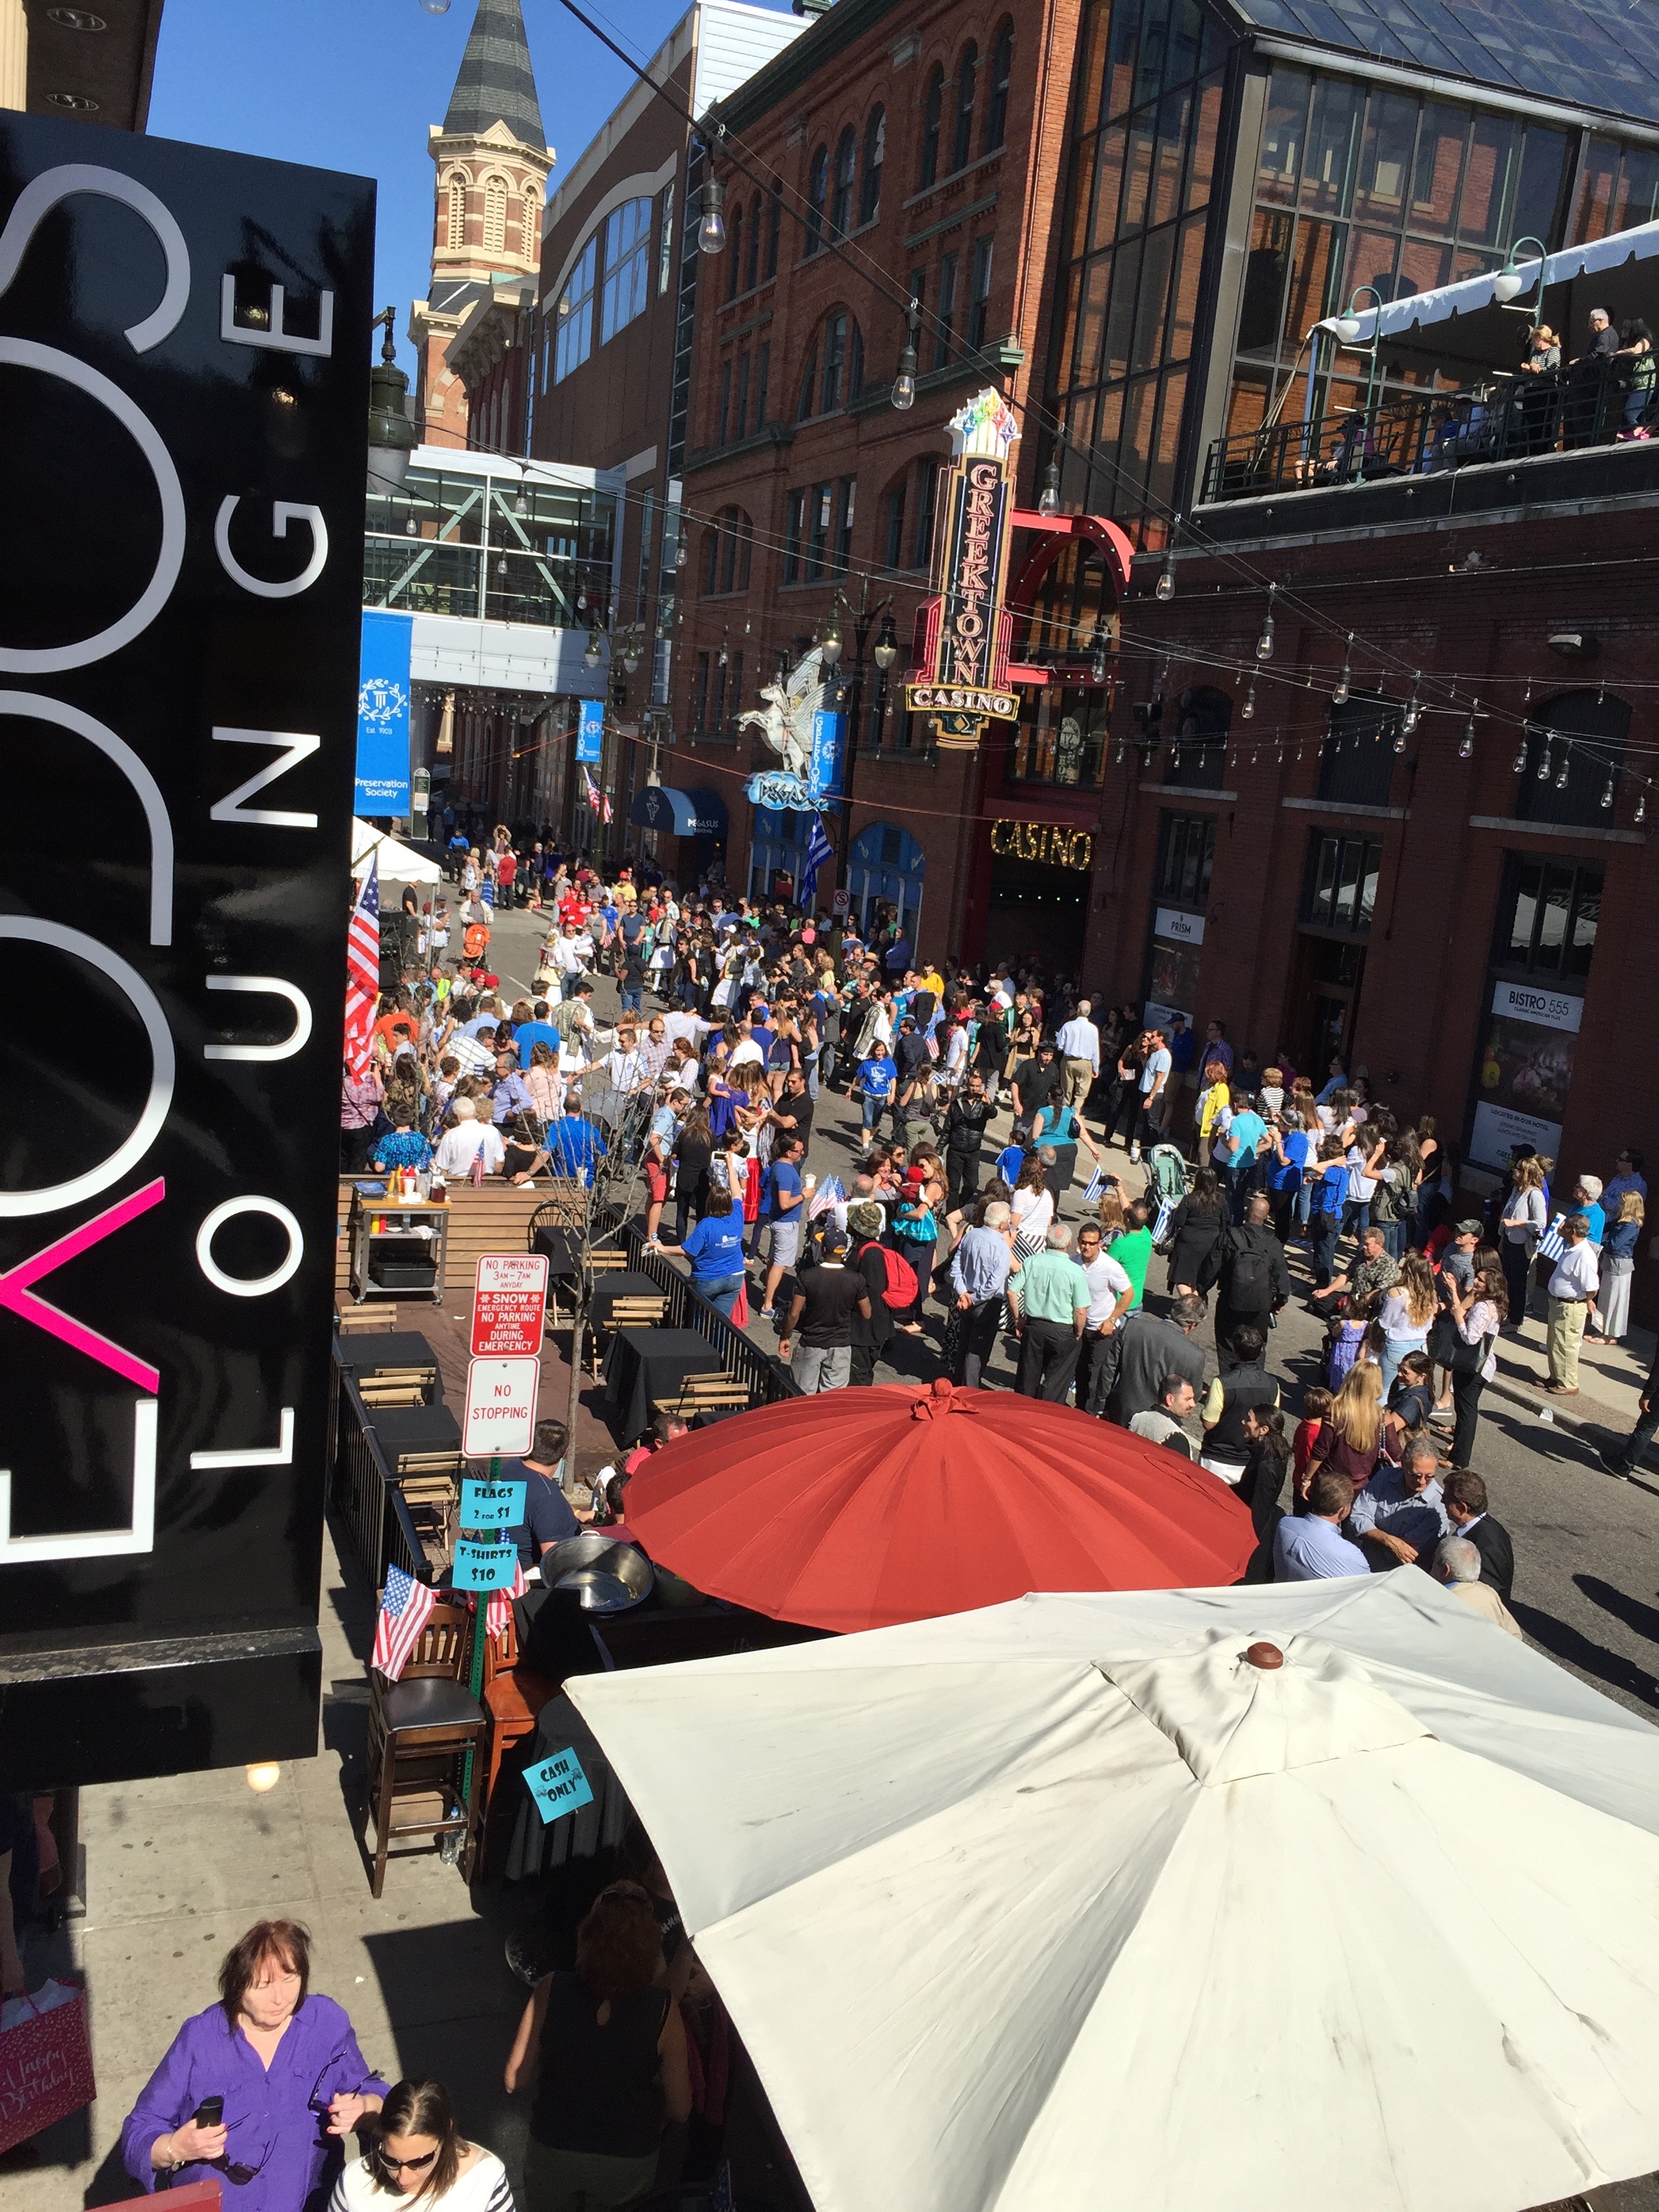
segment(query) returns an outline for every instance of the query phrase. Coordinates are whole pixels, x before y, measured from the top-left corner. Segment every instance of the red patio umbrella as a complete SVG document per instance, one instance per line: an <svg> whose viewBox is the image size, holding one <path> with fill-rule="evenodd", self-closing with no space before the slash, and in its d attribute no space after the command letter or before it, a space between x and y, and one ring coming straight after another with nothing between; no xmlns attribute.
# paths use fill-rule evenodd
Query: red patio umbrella
<svg viewBox="0 0 1659 2212"><path fill-rule="evenodd" d="M977 1608L1036 1592L1206 1587L1236 1583L1255 1547L1250 1513L1222 1480L1167 1449L1076 1410L1003 1392L956 1389L942 1379L926 1389L898 1385L843 1389L760 1408L672 1441L643 1466L629 1487L626 1518L653 1558L706 1593L782 1620L845 1632Z"/></svg>

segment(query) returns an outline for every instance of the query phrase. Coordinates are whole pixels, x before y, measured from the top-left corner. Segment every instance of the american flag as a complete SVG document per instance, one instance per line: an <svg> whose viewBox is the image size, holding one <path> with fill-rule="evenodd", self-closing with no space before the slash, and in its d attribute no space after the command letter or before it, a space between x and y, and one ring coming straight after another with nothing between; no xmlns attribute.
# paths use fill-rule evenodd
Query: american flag
<svg viewBox="0 0 1659 2212"><path fill-rule="evenodd" d="M826 1177L807 1205L807 1219L817 1218L835 1206L844 1201L846 1194L839 1178L832 1175Z"/></svg>
<svg viewBox="0 0 1659 2212"><path fill-rule="evenodd" d="M491 1591L489 1595L485 1624L487 1636L493 1638L504 1632L511 1616L511 1603L514 1599L524 1595L527 1587L521 1564L515 1561L514 1574L512 1584Z"/></svg>
<svg viewBox="0 0 1659 2212"><path fill-rule="evenodd" d="M816 898L817 878L823 864L834 857L834 849L828 838L820 817L814 812L810 824L805 857L800 871L799 903L803 908L809 907Z"/></svg>
<svg viewBox="0 0 1659 2212"><path fill-rule="evenodd" d="M436 1601L431 1587L416 1581L403 1568L388 1564L380 1609L377 1618L370 1665L390 1682L398 1681Z"/></svg>
<svg viewBox="0 0 1659 2212"><path fill-rule="evenodd" d="M599 790L587 769L584 766L583 772L587 803L593 812L603 823L609 823L612 817L611 804L608 797Z"/></svg>
<svg viewBox="0 0 1659 2212"><path fill-rule="evenodd" d="M373 1027L379 993L380 958L379 933L380 895L377 853L364 878L349 922L348 938L348 982L345 1023L344 1060L353 1080L362 1081L368 1073L373 1056Z"/></svg>

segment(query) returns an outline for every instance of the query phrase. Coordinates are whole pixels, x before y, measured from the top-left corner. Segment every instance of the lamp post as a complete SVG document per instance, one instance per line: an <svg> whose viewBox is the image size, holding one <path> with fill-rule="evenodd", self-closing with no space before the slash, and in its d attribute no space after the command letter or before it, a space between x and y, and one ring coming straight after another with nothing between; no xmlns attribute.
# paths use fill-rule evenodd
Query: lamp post
<svg viewBox="0 0 1659 2212"><path fill-rule="evenodd" d="M1346 313L1334 323L1335 334L1346 348L1356 349L1362 327L1356 305L1362 294L1369 294L1374 307L1373 335L1368 349L1369 356L1365 402L1349 471L1356 480L1363 474L1366 435L1370 425L1377 372L1382 298L1376 285L1361 284L1352 293Z"/></svg>
<svg viewBox="0 0 1659 2212"><path fill-rule="evenodd" d="M861 576L858 604L854 609L838 587L833 594L835 610L825 626L820 650L833 672L842 657L842 640L839 615L846 615L853 628L854 657L852 666L837 681L837 698L846 698L846 734L841 799L841 818L836 844L837 885L849 890L848 877L853 789L865 675L864 653L871 628L878 616L886 616L872 653L884 688L899 649L891 615L892 598L889 594L872 604L869 599L869 577Z"/></svg>
<svg viewBox="0 0 1659 2212"><path fill-rule="evenodd" d="M1493 278L1493 296L1496 303L1514 312L1524 313L1534 320L1540 319L1547 248L1542 240L1528 234L1511 243L1503 268ZM1513 304L1525 288L1518 270L1522 247L1531 246L1537 248L1538 272L1536 301L1517 307Z"/></svg>
<svg viewBox="0 0 1659 2212"><path fill-rule="evenodd" d="M390 306L374 319L370 328L384 327L385 335L380 362L372 368L368 428L368 485L370 495L395 492L404 483L417 437L405 408L408 379L397 366L393 333L397 309Z"/></svg>

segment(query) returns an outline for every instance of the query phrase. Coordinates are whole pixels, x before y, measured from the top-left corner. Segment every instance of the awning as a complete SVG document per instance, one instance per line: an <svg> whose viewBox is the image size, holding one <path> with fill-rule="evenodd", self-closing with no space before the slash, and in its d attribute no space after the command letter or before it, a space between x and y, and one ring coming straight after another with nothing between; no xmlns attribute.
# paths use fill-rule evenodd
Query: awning
<svg viewBox="0 0 1659 2212"><path fill-rule="evenodd" d="M726 832L729 823L728 810L724 798L716 791L708 787L699 787L692 789L689 794L696 807L701 834L718 836Z"/></svg>
<svg viewBox="0 0 1659 2212"><path fill-rule="evenodd" d="M1495 289L1501 270L1396 300L1380 309L1364 309L1351 319L1359 327L1351 343L1362 348L1370 345L1379 316L1382 340L1401 337L1415 327L1436 325L1498 304ZM1550 255L1544 263L1545 288L1584 276L1607 273L1659 255L1659 222L1654 222ZM1534 296L1540 263L1534 257L1508 273L1520 281L1514 300ZM1318 331L1334 333L1341 317L1328 317L1314 326Z"/></svg>
<svg viewBox="0 0 1659 2212"><path fill-rule="evenodd" d="M696 835L696 811L688 794L676 788L657 785L648 785L636 794L629 808L629 823L681 836Z"/></svg>
<svg viewBox="0 0 1659 2212"><path fill-rule="evenodd" d="M352 866L354 872L365 868L371 851L377 853L381 882L436 883L443 879L440 866L391 836L383 835L356 816L352 826Z"/></svg>

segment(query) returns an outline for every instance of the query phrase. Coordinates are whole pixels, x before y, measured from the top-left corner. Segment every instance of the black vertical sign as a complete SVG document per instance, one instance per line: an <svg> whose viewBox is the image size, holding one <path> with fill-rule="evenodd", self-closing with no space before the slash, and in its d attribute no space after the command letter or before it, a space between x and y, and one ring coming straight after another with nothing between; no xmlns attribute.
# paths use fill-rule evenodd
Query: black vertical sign
<svg viewBox="0 0 1659 2212"><path fill-rule="evenodd" d="M374 191L366 181L64 122L0 117L0 413L6 520L0 536L0 982L6 1010L0 1102L0 1774L12 1783L72 1783L311 1753L316 1747L319 1595L365 474Z"/></svg>

